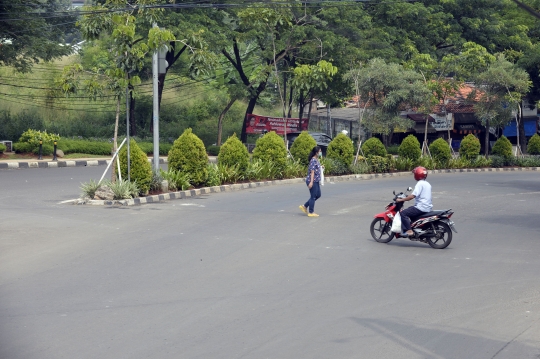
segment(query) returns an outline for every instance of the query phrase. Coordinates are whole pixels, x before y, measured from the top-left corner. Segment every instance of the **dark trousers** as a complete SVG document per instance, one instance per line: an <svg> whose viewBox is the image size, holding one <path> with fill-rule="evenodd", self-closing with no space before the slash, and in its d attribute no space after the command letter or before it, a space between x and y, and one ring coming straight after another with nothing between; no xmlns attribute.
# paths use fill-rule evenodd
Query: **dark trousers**
<svg viewBox="0 0 540 359"><path fill-rule="evenodd" d="M426 213L413 206L412 206L405 209L400 212L401 219L401 223L402 231L405 232L409 230L411 230L411 218L413 218L421 215L425 213Z"/></svg>
<svg viewBox="0 0 540 359"><path fill-rule="evenodd" d="M310 198L304 205L304 207L309 208L309 213L313 213L314 212L314 208L315 202L317 199L321 197L321 193L320 186L319 182L314 182L310 190L309 188L310 194Z"/></svg>

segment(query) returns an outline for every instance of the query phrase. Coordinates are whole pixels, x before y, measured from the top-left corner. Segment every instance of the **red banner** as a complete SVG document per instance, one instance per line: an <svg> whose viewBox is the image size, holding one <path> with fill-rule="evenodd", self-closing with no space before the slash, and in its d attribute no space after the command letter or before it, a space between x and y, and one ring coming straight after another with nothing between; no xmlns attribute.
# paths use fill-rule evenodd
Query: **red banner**
<svg viewBox="0 0 540 359"><path fill-rule="evenodd" d="M260 134L266 132L274 131L280 135L284 135L285 122L287 126L287 133L308 130L308 119L306 118L301 119L297 118L282 118L261 116L250 114L248 114L248 122L246 126L246 134Z"/></svg>

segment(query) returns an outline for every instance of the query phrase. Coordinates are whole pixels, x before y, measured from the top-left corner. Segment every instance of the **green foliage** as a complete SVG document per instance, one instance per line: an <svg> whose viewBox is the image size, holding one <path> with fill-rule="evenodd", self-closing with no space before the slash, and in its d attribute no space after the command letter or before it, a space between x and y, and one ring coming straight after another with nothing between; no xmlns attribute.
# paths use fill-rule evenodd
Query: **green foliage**
<svg viewBox="0 0 540 359"><path fill-rule="evenodd" d="M82 183L80 188L81 192L81 197L84 198L88 198L93 199L95 195L95 192L99 189L101 185L96 182L96 181L92 179L88 182L84 183Z"/></svg>
<svg viewBox="0 0 540 359"><path fill-rule="evenodd" d="M540 155L540 137L538 134L534 134L529 140L527 147L527 152L531 155Z"/></svg>
<svg viewBox="0 0 540 359"><path fill-rule="evenodd" d="M410 171L415 167L415 163L412 159L399 157L395 160L394 166L395 165L397 171Z"/></svg>
<svg viewBox="0 0 540 359"><path fill-rule="evenodd" d="M217 168L220 182L224 184L233 184L237 182L242 179L242 174L239 169L239 164L233 164L229 165L221 163L218 163Z"/></svg>
<svg viewBox="0 0 540 359"><path fill-rule="evenodd" d="M60 149L66 154L76 153L98 155L111 155L113 146L112 143L101 141L82 140L68 139L62 139L58 140L58 149Z"/></svg>
<svg viewBox="0 0 540 359"><path fill-rule="evenodd" d="M133 198L138 197L139 193L143 193L143 190L138 186L137 182L131 182L126 179L118 180L113 183L108 181L103 184L110 188L114 194L114 199L116 200L129 199Z"/></svg>
<svg viewBox="0 0 540 359"><path fill-rule="evenodd" d="M253 159L259 159L266 162L273 162L277 169L280 173L285 167L287 159L287 151L284 144L283 139L279 136L273 131L271 131L260 138L256 141L256 145L253 151Z"/></svg>
<svg viewBox="0 0 540 359"><path fill-rule="evenodd" d="M463 157L460 157L456 158L451 158L448 164L448 168L453 169L459 169L470 168L471 166L471 160L467 158Z"/></svg>
<svg viewBox="0 0 540 359"><path fill-rule="evenodd" d="M500 156L506 159L507 159L513 156L512 153L512 144L504 135L499 138L498 138L493 147L491 151L493 155Z"/></svg>
<svg viewBox="0 0 540 359"><path fill-rule="evenodd" d="M235 165L238 166L238 170L242 175L248 167L249 159L249 155L248 151L246 147L236 136L234 133L221 147L218 157L218 163L227 166L231 166Z"/></svg>
<svg viewBox="0 0 540 359"><path fill-rule="evenodd" d="M522 167L540 167L540 156L534 155L536 156L530 156L518 158L517 164Z"/></svg>
<svg viewBox="0 0 540 359"><path fill-rule="evenodd" d="M342 133L339 133L330 143L328 146L326 155L327 157L340 162L344 164L347 169L352 163L354 158L354 149L353 144L349 137Z"/></svg>
<svg viewBox="0 0 540 359"><path fill-rule="evenodd" d="M302 164L299 160L295 160L288 158L284 169L282 174L282 178L286 179L291 178L298 178L303 177L307 170L306 166Z"/></svg>
<svg viewBox="0 0 540 359"><path fill-rule="evenodd" d="M138 144L142 151L146 153L148 155L153 155L154 150L153 143L154 142L138 142ZM162 156L167 156L168 153L172 147L172 144L168 143L160 143L159 146L159 155Z"/></svg>
<svg viewBox="0 0 540 359"><path fill-rule="evenodd" d="M387 147L387 153L390 154L394 155L398 155L398 152L400 145L394 144Z"/></svg>
<svg viewBox="0 0 540 359"><path fill-rule="evenodd" d="M489 158L491 162L491 167L496 168L500 168L504 167L506 161L504 157L499 156L495 156L491 155L493 156L489 156Z"/></svg>
<svg viewBox="0 0 540 359"><path fill-rule="evenodd" d="M206 183L206 186L210 187L219 186L221 185L221 181L219 173L219 170L217 165L213 163L209 163L207 166L208 176Z"/></svg>
<svg viewBox="0 0 540 359"><path fill-rule="evenodd" d="M364 142L361 147L363 152L366 157L373 156L375 156L386 157L387 153L386 149L382 143L378 138L374 137L372 137Z"/></svg>
<svg viewBox="0 0 540 359"><path fill-rule="evenodd" d="M0 153L2 153L6 151L7 147L2 143L0 143Z"/></svg>
<svg viewBox="0 0 540 359"><path fill-rule="evenodd" d="M53 145L49 144L45 144L43 145L42 146L42 155L44 156L48 156L53 154L54 149ZM33 147L32 153L36 155L40 154L39 153L39 146L34 148Z"/></svg>
<svg viewBox="0 0 540 359"><path fill-rule="evenodd" d="M211 156L218 156L220 151L221 146L211 145L207 147L207 153Z"/></svg>
<svg viewBox="0 0 540 359"><path fill-rule="evenodd" d="M477 137L472 134L468 134L465 138L463 138L460 145L459 152L460 156L467 159L471 159L475 158L479 155L480 151L480 146L481 148L480 142Z"/></svg>
<svg viewBox="0 0 540 359"><path fill-rule="evenodd" d="M470 161L470 167L475 168L481 168L490 167L492 163L492 162L490 159L486 158L483 156L476 156L478 157Z"/></svg>
<svg viewBox="0 0 540 359"><path fill-rule="evenodd" d="M249 164L244 176L245 180L255 181L268 180L272 180L278 178L280 173L276 166L275 166L273 162L264 161L257 159L253 159Z"/></svg>
<svg viewBox="0 0 540 359"><path fill-rule="evenodd" d="M31 148L30 152L39 147L40 141L44 144L53 145L54 141L58 141L60 138L60 136L56 134L50 134L45 131L41 132L42 131L29 129L23 133L19 139L19 142L30 144Z"/></svg>
<svg viewBox="0 0 540 359"><path fill-rule="evenodd" d="M377 173L381 173L388 172L390 168L390 162L388 158L387 157L377 156L369 156L367 160L369 165L372 172Z"/></svg>
<svg viewBox="0 0 540 359"><path fill-rule="evenodd" d="M160 171L155 171L157 170L152 169L152 179L150 185L150 190L153 191L160 191L161 189L161 184L164 179L161 174Z"/></svg>
<svg viewBox="0 0 540 359"><path fill-rule="evenodd" d="M195 185L203 184L207 181L208 174L207 170L208 158L203 142L194 134L192 132L191 128L185 130L183 134L178 139L174 141L173 145L168 155L169 169L182 172L188 175L191 183Z"/></svg>
<svg viewBox="0 0 540 359"><path fill-rule="evenodd" d="M29 143L20 142L17 142L13 143L13 150L17 153L30 153L34 150L34 146L33 145Z"/></svg>
<svg viewBox="0 0 540 359"><path fill-rule="evenodd" d="M452 157L451 150L448 143L442 138L437 138L434 142L430 144L429 149L431 154L433 158L436 162L438 166L443 168L447 166L448 162Z"/></svg>
<svg viewBox="0 0 540 359"><path fill-rule="evenodd" d="M370 172L370 167L366 162L362 161L358 161L356 164L352 164L349 168L350 173L353 174L366 174Z"/></svg>
<svg viewBox="0 0 540 359"><path fill-rule="evenodd" d="M429 170L433 170L436 169L436 161L433 159L427 156L422 156L415 162L415 166L413 167L420 166L424 167Z"/></svg>
<svg viewBox="0 0 540 359"><path fill-rule="evenodd" d="M140 149L135 140L131 139L130 144L130 180L136 182L138 187L142 194L145 194L149 191L152 180L152 170L151 165L146 154ZM119 156L122 179L128 179L127 158L127 145L124 145L120 151Z"/></svg>
<svg viewBox="0 0 540 359"><path fill-rule="evenodd" d="M172 191L183 190L188 190L191 186L189 175L176 170L170 169L168 171L164 171L160 169L160 173L163 178L168 182L169 189Z"/></svg>
<svg viewBox="0 0 540 359"><path fill-rule="evenodd" d="M398 152L399 157L407 158L415 161L419 159L422 153L421 152L420 144L418 140L414 135L410 134L404 139L399 147Z"/></svg>
<svg viewBox="0 0 540 359"><path fill-rule="evenodd" d="M307 131L303 131L294 141L290 148L290 151L295 160L297 160L305 166L309 165L308 157L312 149L317 145L315 140Z"/></svg>

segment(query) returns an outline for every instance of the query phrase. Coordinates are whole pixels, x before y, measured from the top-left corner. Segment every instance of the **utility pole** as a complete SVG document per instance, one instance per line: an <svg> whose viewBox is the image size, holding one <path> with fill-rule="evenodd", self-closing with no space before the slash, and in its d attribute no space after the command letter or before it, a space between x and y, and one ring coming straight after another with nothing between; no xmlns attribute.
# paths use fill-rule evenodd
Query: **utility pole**
<svg viewBox="0 0 540 359"><path fill-rule="evenodd" d="M153 87L153 168L157 173L159 169L159 110L158 87L158 50L156 49L153 54L152 61ZM157 23L153 23L153 27L157 27Z"/></svg>

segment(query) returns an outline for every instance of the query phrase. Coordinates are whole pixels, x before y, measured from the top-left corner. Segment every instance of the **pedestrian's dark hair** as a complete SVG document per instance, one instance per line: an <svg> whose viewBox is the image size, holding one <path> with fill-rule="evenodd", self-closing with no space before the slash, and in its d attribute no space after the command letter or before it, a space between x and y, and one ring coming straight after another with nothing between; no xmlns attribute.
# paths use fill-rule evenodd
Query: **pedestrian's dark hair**
<svg viewBox="0 0 540 359"><path fill-rule="evenodd" d="M308 157L308 162L310 162L313 157L320 151L320 147L319 146L315 146L311 151Z"/></svg>

